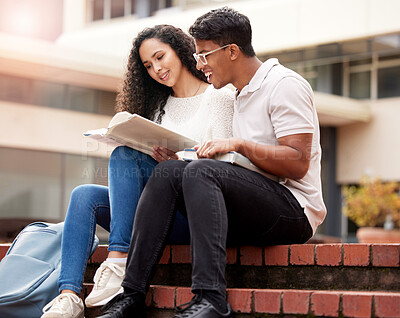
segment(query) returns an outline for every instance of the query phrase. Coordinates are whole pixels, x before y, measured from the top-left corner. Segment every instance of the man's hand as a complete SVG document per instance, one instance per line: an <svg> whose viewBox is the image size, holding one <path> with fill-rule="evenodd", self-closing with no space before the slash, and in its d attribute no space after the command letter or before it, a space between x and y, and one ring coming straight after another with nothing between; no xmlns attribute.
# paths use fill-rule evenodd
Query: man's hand
<svg viewBox="0 0 400 318"><path fill-rule="evenodd" d="M227 139L220 139L210 140L206 142L199 146L193 147L196 149L198 157L203 158L212 158L215 154L222 153L226 153L232 151L238 151L240 144L244 141L240 138L231 138Z"/></svg>
<svg viewBox="0 0 400 318"><path fill-rule="evenodd" d="M278 145L265 145L238 138L210 140L199 146L194 147L197 151L198 157L211 158L218 153L226 153L230 151L235 151L242 154L252 161L252 163L267 172L280 177L295 179L302 179L307 172L309 168L313 134L297 134L278 138Z"/></svg>
<svg viewBox="0 0 400 318"><path fill-rule="evenodd" d="M153 149L153 157L157 160L155 161L161 162L167 160L176 160L180 158L172 151L166 148L162 147L154 146Z"/></svg>

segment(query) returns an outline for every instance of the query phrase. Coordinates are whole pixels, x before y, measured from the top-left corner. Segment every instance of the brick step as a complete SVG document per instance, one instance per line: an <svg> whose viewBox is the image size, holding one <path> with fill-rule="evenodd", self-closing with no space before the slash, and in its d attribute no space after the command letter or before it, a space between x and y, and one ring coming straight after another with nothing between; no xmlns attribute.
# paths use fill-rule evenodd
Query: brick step
<svg viewBox="0 0 400 318"><path fill-rule="evenodd" d="M300 317L309 316L388 317L400 317L400 244L309 244L299 245L264 247L245 247L228 249L227 258L228 299L237 315L245 317L259 315ZM190 300L190 248L186 246L167 246L158 268L155 282L146 299L151 311L148 317L172 317L174 306ZM89 261L85 281L90 283L96 269L107 257L107 246L99 246ZM0 260L5 254L10 244L1 244L0 249ZM88 309L86 318L95 317L99 309ZM82 297L86 296L92 285L86 282ZM178 281L178 277L188 276L178 285L173 284L174 279Z"/></svg>
<svg viewBox="0 0 400 318"><path fill-rule="evenodd" d="M228 288L227 293L228 300L231 305L236 317L251 317L265 315L300 317L308 316L349 317L400 317L400 292L390 292L334 291L283 289L248 289ZM189 287L177 287L152 285L146 299L146 303L149 309L148 317L171 317L175 314L174 307L187 302L193 297ZM100 312L99 308L87 308L85 312L86 318L96 317ZM85 285L89 292L91 285Z"/></svg>
<svg viewBox="0 0 400 318"><path fill-rule="evenodd" d="M270 247L245 247L228 249L226 275L229 288L278 289L344 290L385 291L400 291L400 244L308 244L306 245L274 246ZM190 246L173 245L167 247L161 260L158 265L153 283L157 285L184 286L189 287L191 282ZM89 261L85 277L85 282L92 282L95 271L101 262L105 260L107 253L107 246L103 245L98 247L95 253Z"/></svg>
<svg viewBox="0 0 400 318"><path fill-rule="evenodd" d="M174 310L170 309L147 308L146 313L147 318L170 318L174 316L175 312ZM93 318L97 317L101 315L101 313L100 309L96 308L86 308L85 310L84 317L87 318Z"/></svg>

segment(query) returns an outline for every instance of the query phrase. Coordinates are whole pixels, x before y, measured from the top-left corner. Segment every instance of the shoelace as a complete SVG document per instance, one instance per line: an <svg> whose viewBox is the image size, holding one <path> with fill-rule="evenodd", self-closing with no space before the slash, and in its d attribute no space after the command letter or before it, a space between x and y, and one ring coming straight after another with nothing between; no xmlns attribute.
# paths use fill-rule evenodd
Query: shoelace
<svg viewBox="0 0 400 318"><path fill-rule="evenodd" d="M100 267L96 272L94 278L95 286L94 284L94 289L96 289L103 286L104 283L108 277L109 273L109 271L113 272L118 276L123 278L124 274L123 268L113 263L105 263L103 262Z"/></svg>
<svg viewBox="0 0 400 318"><path fill-rule="evenodd" d="M57 297L54 299L43 308L43 313L47 312L50 308L54 311L59 311L57 312L63 313L64 312L66 308L74 306L73 305L73 303L78 303L72 294L64 293L66 294L61 294Z"/></svg>
<svg viewBox="0 0 400 318"><path fill-rule="evenodd" d="M196 294L192 299L192 300L187 303L181 305L174 308L179 312L179 314L174 316L174 317L181 318L189 317L190 315L195 313L207 306L205 303L201 302L202 298L202 294Z"/></svg>

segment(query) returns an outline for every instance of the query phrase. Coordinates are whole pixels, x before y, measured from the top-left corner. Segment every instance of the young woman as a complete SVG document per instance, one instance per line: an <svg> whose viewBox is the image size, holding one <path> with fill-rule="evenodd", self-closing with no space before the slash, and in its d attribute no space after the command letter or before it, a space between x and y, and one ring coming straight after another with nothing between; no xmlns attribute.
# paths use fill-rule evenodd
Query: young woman
<svg viewBox="0 0 400 318"><path fill-rule="evenodd" d="M93 290L85 302L88 307L103 305L121 291L121 283L125 275L125 266L137 204L143 189L157 163L165 160L179 159L178 155L167 149L159 147L154 149L152 157L127 147L118 147L112 153L109 163L109 187L97 185L81 185L73 190L65 221L62 246L62 266L59 281L60 294L44 308L42 318L67 317L83 317L84 307L79 295L82 289L83 278L94 237L96 223L110 231L108 257L95 274ZM159 123L164 126L201 142L210 139L230 137L233 111L233 93L230 89L217 90L207 83L203 73L197 70L193 55L195 48L192 38L179 29L167 24L144 29L135 39L130 54L123 86L117 98L117 111L127 111L138 114ZM177 212L177 218L169 239L172 244L189 243L188 227L186 219Z"/></svg>

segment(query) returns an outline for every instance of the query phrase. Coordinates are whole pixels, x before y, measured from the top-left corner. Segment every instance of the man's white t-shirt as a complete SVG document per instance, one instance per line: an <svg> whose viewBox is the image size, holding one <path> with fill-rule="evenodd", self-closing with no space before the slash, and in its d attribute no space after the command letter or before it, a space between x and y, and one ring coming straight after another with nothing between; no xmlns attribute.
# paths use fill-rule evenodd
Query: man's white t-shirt
<svg viewBox="0 0 400 318"><path fill-rule="evenodd" d="M320 171L321 152L318 119L314 103L313 92L308 82L297 73L280 65L277 59L273 58L263 63L251 80L236 97L234 105L233 130L234 137L238 137L258 143L268 145L278 145L278 139L285 136L296 134L313 133L313 140L310 158L310 165L307 174L300 180L288 179L281 183L290 190L303 208L312 228L314 233L319 224L324 220L326 213L326 208L322 197Z"/></svg>

